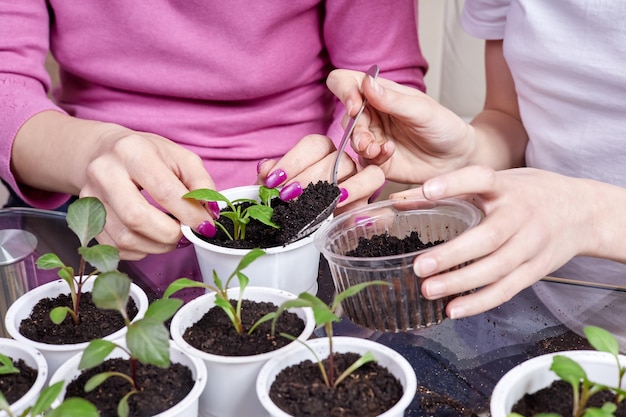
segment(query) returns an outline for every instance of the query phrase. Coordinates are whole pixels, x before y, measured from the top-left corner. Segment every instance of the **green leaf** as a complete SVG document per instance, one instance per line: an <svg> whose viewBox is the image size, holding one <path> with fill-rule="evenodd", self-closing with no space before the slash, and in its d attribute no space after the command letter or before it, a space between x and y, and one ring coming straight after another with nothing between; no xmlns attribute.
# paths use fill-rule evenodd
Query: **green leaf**
<svg viewBox="0 0 626 417"><path fill-rule="evenodd" d="M193 199L201 201L221 201L225 202L230 203L230 200L220 193L214 190L210 189L198 189L189 192L184 195L183 194L183 198L189 199Z"/></svg>
<svg viewBox="0 0 626 417"><path fill-rule="evenodd" d="M9 404L2 392L0 390L0 410L10 411L9 410Z"/></svg>
<svg viewBox="0 0 626 417"><path fill-rule="evenodd" d="M57 325L63 322L70 311L72 311L69 307L61 306L60 307L56 307L51 310L49 316L52 322Z"/></svg>
<svg viewBox="0 0 626 417"><path fill-rule="evenodd" d="M161 367L165 367L169 366L169 332L162 322L149 318L144 318L129 325L126 340L127 346L134 356L141 362L145 364L150 364Z"/></svg>
<svg viewBox="0 0 626 417"><path fill-rule="evenodd" d="M103 204L96 197L84 197L75 201L68 206L68 210L66 218L69 227L76 235L79 238L80 246L87 246L89 242L102 232L104 228L106 216L106 211Z"/></svg>
<svg viewBox="0 0 626 417"><path fill-rule="evenodd" d="M585 335L589 342L596 350L600 351L607 352L615 356L619 354L619 345L615 337L611 333L604 329L596 326L585 326L584 331Z"/></svg>
<svg viewBox="0 0 626 417"><path fill-rule="evenodd" d="M93 301L97 307L104 309L118 310L124 317L128 317L126 310L130 292L131 280L127 275L118 271L106 272L101 274L95 279L92 291L92 295Z"/></svg>
<svg viewBox="0 0 626 417"><path fill-rule="evenodd" d="M88 393L94 390L110 377L118 374L111 372L103 372L98 374L97 374L88 379L84 386L84 390Z"/></svg>
<svg viewBox="0 0 626 417"><path fill-rule="evenodd" d="M15 374L20 373L19 369L14 366L13 361L9 357L5 355L0 353L0 375Z"/></svg>
<svg viewBox="0 0 626 417"><path fill-rule="evenodd" d="M369 351L365 353L358 359L349 367L336 379L334 383L334 388L342 381L359 368L367 363L372 362L376 362L377 360L373 354Z"/></svg>
<svg viewBox="0 0 626 417"><path fill-rule="evenodd" d="M91 341L83 352L79 365L79 369L83 370L92 368L102 363L115 348L118 347L116 343L102 339L96 339Z"/></svg>
<svg viewBox="0 0 626 417"><path fill-rule="evenodd" d="M74 397L66 400L58 407L46 414L46 417L99 417L100 415L96 407L90 402L82 398Z"/></svg>
<svg viewBox="0 0 626 417"><path fill-rule="evenodd" d="M254 248L243 256L235 270L232 275L234 275L244 269L248 266L258 258L265 255L265 251L259 248Z"/></svg>
<svg viewBox="0 0 626 417"><path fill-rule="evenodd" d="M63 268L65 265L57 255L53 253L47 253L42 255L37 259L36 264L39 269L48 270L60 268Z"/></svg>
<svg viewBox="0 0 626 417"><path fill-rule="evenodd" d="M217 292L217 289L210 285L187 278L180 278L170 283L170 284L165 291L162 298L169 298L175 293L183 289L190 288L194 288L203 287L213 291Z"/></svg>
<svg viewBox="0 0 626 417"><path fill-rule="evenodd" d="M270 206L271 204L271 200L279 196L279 190L275 188L269 188L265 186L260 186L259 189L259 193L258 193L260 201L263 205Z"/></svg>
<svg viewBox="0 0 626 417"><path fill-rule="evenodd" d="M154 301L149 305L144 317L153 319L157 321L164 322L170 319L182 305L183 301L179 299L166 298L162 298Z"/></svg>
<svg viewBox="0 0 626 417"><path fill-rule="evenodd" d="M560 355L554 355L550 369L551 370L556 373L558 377L567 382L576 390L581 381L586 379L586 373L582 367L577 362L566 356Z"/></svg>
<svg viewBox="0 0 626 417"><path fill-rule="evenodd" d="M82 247L78 249L79 254L90 264L95 268L102 273L116 270L120 260L119 250L113 246L101 244L102 245L96 245L89 247Z"/></svg>
<svg viewBox="0 0 626 417"><path fill-rule="evenodd" d="M391 285L389 282L378 280L372 281L356 284L347 288L343 291L335 296L331 310L335 311L338 306L343 300L347 298L355 295L367 287L377 285L384 285L388 286Z"/></svg>
<svg viewBox="0 0 626 417"><path fill-rule="evenodd" d="M274 210L270 207L262 205L254 205L256 206L251 206L246 210L246 214L250 217L268 226L278 229L280 229L280 226L273 222L271 220Z"/></svg>
<svg viewBox="0 0 626 417"><path fill-rule="evenodd" d="M48 410L53 402L58 397L62 390L64 385L64 381L61 381L49 386L43 390L37 399L30 412L34 416L38 416Z"/></svg>
<svg viewBox="0 0 626 417"><path fill-rule="evenodd" d="M68 266L61 268L57 273L57 275L67 283L70 288L71 289L75 288L75 281L74 283L75 276L74 269L71 267L66 267Z"/></svg>

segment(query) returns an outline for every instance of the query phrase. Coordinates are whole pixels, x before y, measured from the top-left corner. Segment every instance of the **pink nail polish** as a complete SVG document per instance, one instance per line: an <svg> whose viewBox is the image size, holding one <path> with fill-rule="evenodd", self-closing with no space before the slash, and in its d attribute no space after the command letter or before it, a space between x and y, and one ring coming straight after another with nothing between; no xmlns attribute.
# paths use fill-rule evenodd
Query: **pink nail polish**
<svg viewBox="0 0 626 417"><path fill-rule="evenodd" d="M217 202L213 201L209 201L207 204L207 207L212 215L214 219L218 219L220 216L220 210L219 205Z"/></svg>
<svg viewBox="0 0 626 417"><path fill-rule="evenodd" d="M371 217L365 216L359 216L354 219L354 223L360 225L368 226L372 226L373 224Z"/></svg>
<svg viewBox="0 0 626 417"><path fill-rule="evenodd" d="M270 188L274 188L284 182L287 178L286 172L281 169L279 169L272 172L272 173L267 176L265 183L266 187Z"/></svg>
<svg viewBox="0 0 626 417"><path fill-rule="evenodd" d="M176 246L177 249L181 249L190 246L192 243L184 236L182 236Z"/></svg>
<svg viewBox="0 0 626 417"><path fill-rule="evenodd" d="M212 238L215 237L216 233L216 229L214 225L210 222L208 221L203 221L197 228L197 232L201 235L208 238Z"/></svg>
<svg viewBox="0 0 626 417"><path fill-rule="evenodd" d="M293 199L297 197L302 194L302 188L299 182L294 182L282 188L279 194L280 199L284 201L288 201Z"/></svg>
<svg viewBox="0 0 626 417"><path fill-rule="evenodd" d="M340 195L339 202L342 202L347 199L349 195L347 189L343 188L340 188Z"/></svg>
<svg viewBox="0 0 626 417"><path fill-rule="evenodd" d="M257 164L257 174L259 174L261 169L261 167L265 162L269 160L269 158L262 158Z"/></svg>

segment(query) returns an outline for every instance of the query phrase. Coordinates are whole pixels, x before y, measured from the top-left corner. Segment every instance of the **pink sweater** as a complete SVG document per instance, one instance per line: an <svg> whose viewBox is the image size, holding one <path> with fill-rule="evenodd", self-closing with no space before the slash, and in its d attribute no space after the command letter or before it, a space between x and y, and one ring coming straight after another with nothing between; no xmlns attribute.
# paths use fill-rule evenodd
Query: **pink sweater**
<svg viewBox="0 0 626 417"><path fill-rule="evenodd" d="M427 65L419 49L415 19L415 1L345 0L272 0L262 1L236 0L203 2L194 0L146 1L110 0L105 1L22 0L0 2L0 176L20 192L10 169L11 146L17 131L23 123L38 112L55 109L81 118L114 122L136 130L160 134L199 154L219 189L254 183L256 176L256 163L263 158L278 158L307 134L322 133L336 140L341 136L340 120L345 110L325 87L325 76L334 68L366 69L374 62L381 66L381 76L424 90L423 77ZM43 65L49 48L61 67L62 88L54 92L56 104L46 98L51 83ZM62 203L67 196L42 193L28 193L28 203L43 208L52 208Z"/></svg>

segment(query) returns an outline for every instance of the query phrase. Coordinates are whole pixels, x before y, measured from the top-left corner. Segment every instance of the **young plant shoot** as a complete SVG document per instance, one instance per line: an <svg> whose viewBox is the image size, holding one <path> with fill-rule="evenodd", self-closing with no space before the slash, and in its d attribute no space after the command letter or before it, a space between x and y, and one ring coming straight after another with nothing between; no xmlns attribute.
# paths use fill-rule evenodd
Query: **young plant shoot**
<svg viewBox="0 0 626 417"><path fill-rule="evenodd" d="M214 223L218 227L227 235L230 240L244 240L246 233L246 226L252 218L276 229L281 227L272 221L273 209L271 205L271 200L279 195L279 191L274 188L268 188L262 185L259 189L259 200L242 198L231 201L226 197L217 191L209 189L202 189L194 190L184 195L183 198L193 199L201 201L225 202L227 206L227 210L222 211L221 215L231 220L233 224L233 235L218 221Z"/></svg>
<svg viewBox="0 0 626 417"><path fill-rule="evenodd" d="M322 361L316 354L305 342L300 342L304 344L315 357L324 382L329 387L335 387L342 381L360 367L369 362L376 361L374 356L370 351L365 353L339 376L336 379L334 374L333 333L333 323L341 320L336 313L342 301L347 298L357 294L368 286L377 285L391 285L384 281L372 281L354 285L337 294L330 306L318 297L306 292L301 293L298 298L284 302L278 309L272 323L273 329L278 318L285 310L292 308L299 308L308 307L312 308L316 324L316 326L323 326L329 343L329 354L327 359L328 365L326 369ZM282 336L293 340L300 341L292 335L281 333Z"/></svg>
<svg viewBox="0 0 626 417"><path fill-rule="evenodd" d="M130 291L131 280L124 274L103 274L95 281L92 293L94 302L98 308L118 310L124 318L127 329L125 347L113 342L102 339L92 340L84 352L78 367L83 370L92 368L101 364L115 348L120 348L128 354L130 362L131 375L127 375L120 372L104 372L96 375L89 379L84 388L89 393L110 377L120 377L125 379L131 384L132 388L119 402L117 411L119 417L127 417L129 413L128 401L131 396L142 391L137 381L137 363L149 364L165 368L170 365L169 348L169 332L164 323L169 320L183 303L183 300L164 297L151 303L142 319L131 322L126 312Z"/></svg>
<svg viewBox="0 0 626 417"><path fill-rule="evenodd" d="M26 408L22 413L18 414L13 413L4 395L0 391L0 411L4 411L9 417L37 417L41 416L50 417L99 417L99 413L94 405L90 402L81 398L70 398L63 401L59 406L54 409L50 410L51 405L61 392L65 381L60 381L45 388L38 397L33 406Z"/></svg>
<svg viewBox="0 0 626 417"><path fill-rule="evenodd" d="M186 278L181 278L171 283L164 293L164 297L168 297L180 290L187 288L199 287L207 289L216 293L215 298L215 304L223 310L229 318L237 332L241 334L244 332L241 316L241 307L245 290L249 283L249 278L242 271L259 257L265 255L264 251L256 247L243 256L237 267L230 275L224 284L214 269L213 273L214 285L199 282ZM236 306L233 306L230 301L227 292L231 282L236 276L240 289ZM268 313L256 322L246 333L250 334L262 323L270 320L274 317L275 313Z"/></svg>
<svg viewBox="0 0 626 417"><path fill-rule="evenodd" d="M80 245L78 249L80 260L76 274L73 267L65 264L55 253L47 253L37 258L37 267L44 270L58 269L57 275L69 285L72 302L72 307L56 307L50 313L50 318L55 323L59 325L69 313L75 325L79 323L79 308L83 285L91 278L100 274L109 273L116 273L119 261L119 252L114 246L99 244L88 246L91 241L103 230L106 217L106 211L103 204L96 197L85 197L77 200L69 206L66 218L69 227L79 239ZM94 268L90 272L86 271L88 264Z"/></svg>

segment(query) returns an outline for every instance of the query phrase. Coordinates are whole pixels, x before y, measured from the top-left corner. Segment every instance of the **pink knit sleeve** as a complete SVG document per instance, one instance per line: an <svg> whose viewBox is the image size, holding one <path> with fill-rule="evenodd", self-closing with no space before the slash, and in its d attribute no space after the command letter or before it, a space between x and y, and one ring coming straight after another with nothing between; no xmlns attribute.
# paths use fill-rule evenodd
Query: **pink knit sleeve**
<svg viewBox="0 0 626 417"><path fill-rule="evenodd" d="M35 114L45 110L63 111L49 100L46 94L50 86L50 78L45 68L45 60L48 49L49 29L49 15L44 1L17 1L13 2L3 2L0 14L0 175L25 201L34 206L42 208L56 208L70 197L63 194L50 193L18 186L11 170L11 152L15 136L22 125Z"/></svg>

